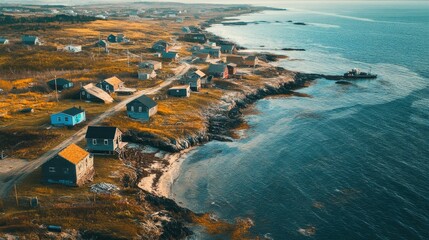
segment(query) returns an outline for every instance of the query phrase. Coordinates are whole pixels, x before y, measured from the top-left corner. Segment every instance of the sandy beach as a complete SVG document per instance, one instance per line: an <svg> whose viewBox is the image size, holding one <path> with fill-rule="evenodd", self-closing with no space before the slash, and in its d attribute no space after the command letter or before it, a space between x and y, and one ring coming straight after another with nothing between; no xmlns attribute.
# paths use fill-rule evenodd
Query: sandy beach
<svg viewBox="0 0 429 240"><path fill-rule="evenodd" d="M154 181L156 181L156 174L151 174L146 177L142 178L139 182L138 187L141 189L156 195L169 198L171 195L171 187L174 182L180 174L180 170L182 163L186 160L187 154L191 151L195 149L195 147L193 147L182 151L178 153L168 153L160 157L164 160L168 162L168 166L162 169L162 174L158 181L154 185ZM154 170L159 169L158 164L153 164L150 168Z"/></svg>

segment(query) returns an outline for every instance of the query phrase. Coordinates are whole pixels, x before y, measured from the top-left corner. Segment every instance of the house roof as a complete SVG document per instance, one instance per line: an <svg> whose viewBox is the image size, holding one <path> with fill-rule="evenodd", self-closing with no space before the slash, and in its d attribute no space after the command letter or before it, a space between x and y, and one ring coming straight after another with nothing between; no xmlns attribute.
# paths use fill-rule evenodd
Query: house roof
<svg viewBox="0 0 429 240"><path fill-rule="evenodd" d="M90 94L104 101L105 102L113 102L113 99L108 93L101 89L97 87L92 83L91 83L84 86L83 87L84 90Z"/></svg>
<svg viewBox="0 0 429 240"><path fill-rule="evenodd" d="M27 42L35 42L38 38L39 37L33 36L22 36L22 41Z"/></svg>
<svg viewBox="0 0 429 240"><path fill-rule="evenodd" d="M124 82L122 81L118 78L115 76L108 78L104 80L106 82L113 86L118 88L120 86L118 85Z"/></svg>
<svg viewBox="0 0 429 240"><path fill-rule="evenodd" d="M160 40L156 42L153 46L161 45L165 47L166 47L170 44L166 41L164 40Z"/></svg>
<svg viewBox="0 0 429 240"><path fill-rule="evenodd" d="M144 95L136 99L133 101L137 101L141 103L147 107L149 108L153 108L153 107L157 106L157 103L152 99Z"/></svg>
<svg viewBox="0 0 429 240"><path fill-rule="evenodd" d="M117 127L101 126L88 126L87 132L86 133L85 138L89 138L106 139L114 139L118 128Z"/></svg>
<svg viewBox="0 0 429 240"><path fill-rule="evenodd" d="M143 69L139 69L138 72L139 73L151 74L156 70L149 68L141 68Z"/></svg>
<svg viewBox="0 0 429 240"><path fill-rule="evenodd" d="M208 72L211 73L219 73L224 72L226 67L228 67L224 64L210 64L209 69L208 67Z"/></svg>
<svg viewBox="0 0 429 240"><path fill-rule="evenodd" d="M231 44L227 44L225 45L221 45L221 50L224 51L230 51L234 50L235 46L236 45Z"/></svg>
<svg viewBox="0 0 429 240"><path fill-rule="evenodd" d="M206 76L206 74L200 70L196 70L193 74L194 74L202 78L202 77Z"/></svg>
<svg viewBox="0 0 429 240"><path fill-rule="evenodd" d="M57 86L63 86L63 85L71 83L72 82L68 80L63 78L57 78L56 81ZM55 86L55 79L53 79L47 82L49 84L54 84Z"/></svg>
<svg viewBox="0 0 429 240"><path fill-rule="evenodd" d="M4 42L8 41L8 39L0 37L0 43L6 43Z"/></svg>
<svg viewBox="0 0 429 240"><path fill-rule="evenodd" d="M74 144L72 144L70 145L58 153L58 156L76 165L77 164L88 156L89 154L88 152Z"/></svg>
<svg viewBox="0 0 429 240"><path fill-rule="evenodd" d="M186 89L190 88L190 85L177 85L179 86L174 86L168 89L171 90L177 90Z"/></svg>
<svg viewBox="0 0 429 240"><path fill-rule="evenodd" d="M62 113L72 116L78 115L79 114L85 111L83 109L75 108L77 107L73 107L71 108L70 108L66 110L62 111Z"/></svg>
<svg viewBox="0 0 429 240"><path fill-rule="evenodd" d="M163 58L172 59L178 57L178 53L176 52L163 52L162 55Z"/></svg>

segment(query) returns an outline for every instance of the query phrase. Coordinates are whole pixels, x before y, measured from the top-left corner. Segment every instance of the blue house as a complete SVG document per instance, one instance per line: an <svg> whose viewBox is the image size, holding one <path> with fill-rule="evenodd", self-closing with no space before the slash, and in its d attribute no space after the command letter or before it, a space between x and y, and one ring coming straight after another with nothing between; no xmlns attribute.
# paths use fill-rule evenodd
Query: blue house
<svg viewBox="0 0 429 240"><path fill-rule="evenodd" d="M66 110L62 112L51 115L51 124L55 126L74 126L86 120L86 115L84 110L80 108L73 107L71 108Z"/></svg>

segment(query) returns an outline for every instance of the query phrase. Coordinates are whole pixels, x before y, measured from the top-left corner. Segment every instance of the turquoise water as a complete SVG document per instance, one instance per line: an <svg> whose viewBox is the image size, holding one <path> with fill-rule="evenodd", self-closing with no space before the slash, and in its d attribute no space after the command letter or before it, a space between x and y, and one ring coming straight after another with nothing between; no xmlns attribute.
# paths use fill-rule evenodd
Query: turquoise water
<svg viewBox="0 0 429 240"><path fill-rule="evenodd" d="M306 48L307 52L288 52L290 59L277 64L289 69L318 73L341 73L356 66L377 73L381 77L376 80L356 82L349 86L337 85L332 81L321 79L308 88L298 90L313 96L309 98L292 97L260 100L255 106L260 113L246 117L251 127L243 139L231 143L211 142L191 152L183 164L180 176L173 185L172 197L186 207L198 212L214 212L221 217L232 221L238 217L250 217L254 222L253 234L269 236L275 239L308 239L298 229L312 227L316 229L313 239L429 239L429 42L429 7L427 3L413 4L355 4L349 5L294 5L289 11L260 13L240 17L240 21L268 21L257 25L237 26L214 26L209 30L238 42L250 49L263 49L273 51L286 47ZM292 25L288 20L307 22L308 26ZM198 238L210 238L201 234Z"/></svg>

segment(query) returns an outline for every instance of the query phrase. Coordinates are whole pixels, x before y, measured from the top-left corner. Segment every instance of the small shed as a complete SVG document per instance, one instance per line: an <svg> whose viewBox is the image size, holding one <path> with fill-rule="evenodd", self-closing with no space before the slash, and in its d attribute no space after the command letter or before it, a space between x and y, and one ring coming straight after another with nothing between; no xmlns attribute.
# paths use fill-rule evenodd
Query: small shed
<svg viewBox="0 0 429 240"><path fill-rule="evenodd" d="M151 118L150 117L156 114L158 110L158 104L152 99L144 95L140 97L133 100L126 105L127 111L127 115L131 118L147 121Z"/></svg>
<svg viewBox="0 0 429 240"><path fill-rule="evenodd" d="M107 48L108 46L108 42L105 40L100 40L96 42L96 46L99 47Z"/></svg>
<svg viewBox="0 0 429 240"><path fill-rule="evenodd" d="M237 64L232 63L228 63L230 64L227 64L228 71L228 75L235 75L237 72Z"/></svg>
<svg viewBox="0 0 429 240"><path fill-rule="evenodd" d="M69 186L82 186L87 182L93 180L94 172L95 174L93 156L89 153L83 149L74 144L72 144L67 147L61 151L54 157L43 164L42 167L43 182L48 183L61 184Z"/></svg>
<svg viewBox="0 0 429 240"><path fill-rule="evenodd" d="M82 51L82 46L80 45L67 45L64 49L64 51L72 53L77 53Z"/></svg>
<svg viewBox="0 0 429 240"><path fill-rule="evenodd" d="M52 90L56 90L60 91L72 88L74 85L74 83L66 79L62 78L58 78L51 80L47 82L47 84Z"/></svg>
<svg viewBox="0 0 429 240"><path fill-rule="evenodd" d="M190 90L190 85L181 85L179 86L175 86L171 88L168 90L168 94L171 96L178 97L189 97L191 89Z"/></svg>
<svg viewBox="0 0 429 240"><path fill-rule="evenodd" d="M86 119L86 115L85 111L81 108L72 107L72 108L63 111L55 114L52 114L50 118L51 122L51 125L58 126L74 126L85 121Z"/></svg>

